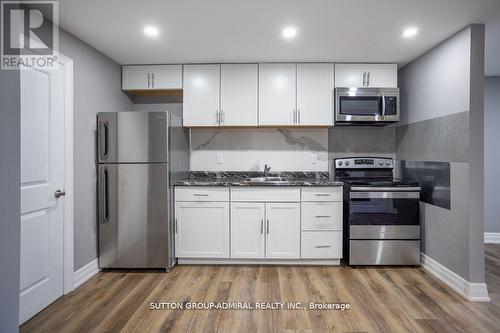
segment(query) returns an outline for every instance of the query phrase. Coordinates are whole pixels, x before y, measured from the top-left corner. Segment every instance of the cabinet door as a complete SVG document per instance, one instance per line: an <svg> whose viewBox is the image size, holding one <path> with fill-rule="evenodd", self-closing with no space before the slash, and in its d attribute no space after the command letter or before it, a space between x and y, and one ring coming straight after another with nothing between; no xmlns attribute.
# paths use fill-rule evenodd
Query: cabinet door
<svg viewBox="0 0 500 333"><path fill-rule="evenodd" d="M151 88L152 81L151 72L152 74L151 66L122 66L122 90L143 90Z"/></svg>
<svg viewBox="0 0 500 333"><path fill-rule="evenodd" d="M265 204L261 203L231 203L231 258L249 258L254 259L261 258L265 258L265 238L264 233Z"/></svg>
<svg viewBox="0 0 500 333"><path fill-rule="evenodd" d="M367 86L377 88L395 88L398 86L397 81L397 64L369 64L364 68L367 73Z"/></svg>
<svg viewBox="0 0 500 333"><path fill-rule="evenodd" d="M297 64L297 110L298 124L302 126L332 126L333 122L333 109L332 105L334 80L334 69L333 64Z"/></svg>
<svg viewBox="0 0 500 333"><path fill-rule="evenodd" d="M335 67L335 88L344 87L342 88L351 87L363 87L366 83L363 79L363 75L365 72L365 64L336 64Z"/></svg>
<svg viewBox="0 0 500 333"><path fill-rule="evenodd" d="M182 65L160 65L158 66L153 66L152 71L153 73L152 88L157 90L176 89L182 89Z"/></svg>
<svg viewBox="0 0 500 333"><path fill-rule="evenodd" d="M220 65L184 65L184 71L183 94L183 122L184 126L206 126L211 127L219 125L219 119L218 115L219 109L220 87Z"/></svg>
<svg viewBox="0 0 500 333"><path fill-rule="evenodd" d="M266 233L267 245L266 254L267 258L278 259L298 259L300 256L300 203L266 203Z"/></svg>
<svg viewBox="0 0 500 333"><path fill-rule="evenodd" d="M257 108L258 100L258 65L254 64L222 64L221 69L221 126L258 126L257 120L258 114Z"/></svg>
<svg viewBox="0 0 500 333"><path fill-rule="evenodd" d="M176 257L183 258L229 258L229 202L177 202L175 206L175 241Z"/></svg>
<svg viewBox="0 0 500 333"><path fill-rule="evenodd" d="M284 126L295 125L296 79L296 64L259 64L259 125L273 125Z"/></svg>

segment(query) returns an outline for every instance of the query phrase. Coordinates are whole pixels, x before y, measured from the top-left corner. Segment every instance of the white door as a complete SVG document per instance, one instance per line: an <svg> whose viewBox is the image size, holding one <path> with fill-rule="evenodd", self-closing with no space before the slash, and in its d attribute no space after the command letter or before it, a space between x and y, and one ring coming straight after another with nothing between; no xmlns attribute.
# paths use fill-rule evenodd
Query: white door
<svg viewBox="0 0 500 333"><path fill-rule="evenodd" d="M184 65L184 71L183 94L183 122L184 126L200 126L211 127L218 126L220 119L219 115L220 89L220 65Z"/></svg>
<svg viewBox="0 0 500 333"><path fill-rule="evenodd" d="M152 83L152 88L157 90L166 89L182 89L182 65L158 65L156 66L152 66L152 72L153 76Z"/></svg>
<svg viewBox="0 0 500 333"><path fill-rule="evenodd" d="M365 68L367 75L367 86L377 88L395 88L398 86L397 81L397 64L368 64Z"/></svg>
<svg viewBox="0 0 500 333"><path fill-rule="evenodd" d="M259 64L259 125L267 126L272 125L288 126L296 124L295 102L296 102L296 64Z"/></svg>
<svg viewBox="0 0 500 333"><path fill-rule="evenodd" d="M334 80L334 64L297 64L297 110L298 124L302 126L329 126L333 125L333 109L332 105Z"/></svg>
<svg viewBox="0 0 500 333"><path fill-rule="evenodd" d="M152 79L151 75L152 73L151 66L123 66L122 69L122 90L143 90L148 89L152 87Z"/></svg>
<svg viewBox="0 0 500 333"><path fill-rule="evenodd" d="M300 258L300 203L266 203L266 215L267 225L266 236L267 240L266 245L266 254L267 258L276 259L296 259Z"/></svg>
<svg viewBox="0 0 500 333"><path fill-rule="evenodd" d="M252 259L265 258L265 235L264 237L265 227L264 223L265 215L265 203L231 203L231 258L250 258Z"/></svg>
<svg viewBox="0 0 500 333"><path fill-rule="evenodd" d="M366 85L365 66L364 64L335 64L335 88L358 87L363 87Z"/></svg>
<svg viewBox="0 0 500 333"><path fill-rule="evenodd" d="M229 202L177 202L175 206L175 237L176 257L183 258L229 258Z"/></svg>
<svg viewBox="0 0 500 333"><path fill-rule="evenodd" d="M258 100L258 65L254 64L221 64L221 126L258 126L257 118L258 114L257 108Z"/></svg>
<svg viewBox="0 0 500 333"><path fill-rule="evenodd" d="M55 191L64 189L65 158L64 153L64 88L63 66L59 70L47 71L31 69L21 70L21 217L20 222L21 238L20 261L20 323L24 322L62 295L64 291L63 280L63 229L64 197L55 198Z"/></svg>

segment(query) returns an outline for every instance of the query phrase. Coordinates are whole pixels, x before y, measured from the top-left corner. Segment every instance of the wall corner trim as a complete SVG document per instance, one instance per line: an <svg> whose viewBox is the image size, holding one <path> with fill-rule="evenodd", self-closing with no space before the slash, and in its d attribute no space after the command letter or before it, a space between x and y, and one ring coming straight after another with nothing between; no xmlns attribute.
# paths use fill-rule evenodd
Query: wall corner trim
<svg viewBox="0 0 500 333"><path fill-rule="evenodd" d="M73 288L75 289L84 283L92 277L99 272L98 262L98 258L89 263L78 270L74 272L73 283Z"/></svg>
<svg viewBox="0 0 500 333"><path fill-rule="evenodd" d="M485 232L484 235L484 243L487 244L500 244L500 233Z"/></svg>
<svg viewBox="0 0 500 333"><path fill-rule="evenodd" d="M490 302L486 283L472 283L466 280L441 264L423 253L421 253L422 268L437 278L470 302Z"/></svg>

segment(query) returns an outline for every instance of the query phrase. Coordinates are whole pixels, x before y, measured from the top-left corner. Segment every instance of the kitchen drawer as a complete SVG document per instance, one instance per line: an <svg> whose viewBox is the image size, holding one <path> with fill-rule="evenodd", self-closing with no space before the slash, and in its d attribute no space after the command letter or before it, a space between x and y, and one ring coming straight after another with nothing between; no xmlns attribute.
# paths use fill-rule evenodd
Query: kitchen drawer
<svg viewBox="0 0 500 333"><path fill-rule="evenodd" d="M231 201L236 202L300 202L300 188L296 187L288 187L284 188L272 187L249 187L245 188L231 188Z"/></svg>
<svg viewBox="0 0 500 333"><path fill-rule="evenodd" d="M179 202L181 201L190 202L198 201L217 202L229 202L229 188L225 187L193 187L175 187L175 200Z"/></svg>
<svg viewBox="0 0 500 333"><path fill-rule="evenodd" d="M304 259L327 258L342 258L342 231L316 231L318 232L303 231L301 234L301 258Z"/></svg>
<svg viewBox="0 0 500 333"><path fill-rule="evenodd" d="M342 186L338 186L334 187L302 187L302 201L342 201L343 193Z"/></svg>
<svg viewBox="0 0 500 333"><path fill-rule="evenodd" d="M301 207L301 220L302 230L342 230L342 221L343 213L342 202L302 202Z"/></svg>

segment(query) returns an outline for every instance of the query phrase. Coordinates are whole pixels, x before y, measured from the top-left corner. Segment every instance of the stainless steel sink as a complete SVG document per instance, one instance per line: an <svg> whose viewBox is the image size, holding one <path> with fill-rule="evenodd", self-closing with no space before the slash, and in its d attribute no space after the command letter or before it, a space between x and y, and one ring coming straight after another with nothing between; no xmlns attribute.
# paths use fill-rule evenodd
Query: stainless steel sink
<svg viewBox="0 0 500 333"><path fill-rule="evenodd" d="M251 178L247 180L247 182L252 183L258 183L281 184L285 184L289 182L284 178L280 177L254 177L256 178Z"/></svg>

